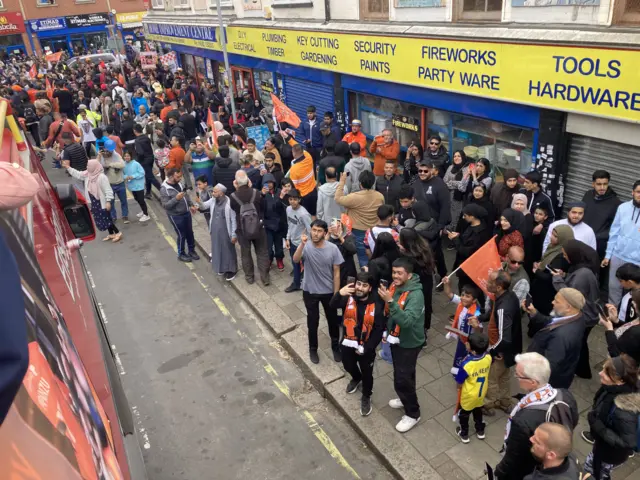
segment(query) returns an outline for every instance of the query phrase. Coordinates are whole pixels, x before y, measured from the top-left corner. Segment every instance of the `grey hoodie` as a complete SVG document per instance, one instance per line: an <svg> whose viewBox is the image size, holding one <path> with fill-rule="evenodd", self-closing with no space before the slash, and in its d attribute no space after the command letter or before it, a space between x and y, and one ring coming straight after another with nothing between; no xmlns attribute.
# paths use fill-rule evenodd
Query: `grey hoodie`
<svg viewBox="0 0 640 480"><path fill-rule="evenodd" d="M286 237L292 244L299 246L301 241L301 235L306 232L307 235L310 235L311 227L311 217L307 210L302 206L295 210L290 205L286 210L288 229Z"/></svg>
<svg viewBox="0 0 640 480"><path fill-rule="evenodd" d="M367 157L354 157L345 165L345 171L348 175L345 185L345 194L357 192L361 190L359 179L360 173L366 170L371 171L371 163Z"/></svg>
<svg viewBox="0 0 640 480"><path fill-rule="evenodd" d="M165 180L162 185L160 191L160 197L162 205L169 216L173 216L182 215L189 212L189 207L193 205L193 204L188 194L184 189L181 184L172 185ZM185 196L179 201L176 197L179 193L185 191Z"/></svg>
<svg viewBox="0 0 640 480"><path fill-rule="evenodd" d="M331 218L340 218L342 213L344 212L344 208L337 204L334 197L339 184L338 181L321 185L318 189L317 211L316 212L318 219L323 220L330 224Z"/></svg>

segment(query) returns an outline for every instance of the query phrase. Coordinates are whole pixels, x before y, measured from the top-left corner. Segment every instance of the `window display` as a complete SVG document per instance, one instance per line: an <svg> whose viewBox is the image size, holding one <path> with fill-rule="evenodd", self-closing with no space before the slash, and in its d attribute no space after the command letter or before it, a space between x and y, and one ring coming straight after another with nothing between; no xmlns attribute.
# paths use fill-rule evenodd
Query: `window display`
<svg viewBox="0 0 640 480"><path fill-rule="evenodd" d="M534 139L534 131L510 125L447 112L430 108L428 112L428 125L429 135L439 135L448 151L453 152L462 149L471 159L487 158L494 168L496 179L500 180L502 176L502 171L508 168L513 168L522 173L528 172L532 166L532 155Z"/></svg>

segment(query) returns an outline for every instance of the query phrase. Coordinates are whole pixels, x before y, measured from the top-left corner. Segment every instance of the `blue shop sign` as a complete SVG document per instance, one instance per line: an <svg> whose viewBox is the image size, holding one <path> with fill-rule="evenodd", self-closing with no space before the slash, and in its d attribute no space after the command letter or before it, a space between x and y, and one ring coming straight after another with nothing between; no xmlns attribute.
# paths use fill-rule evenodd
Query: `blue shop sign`
<svg viewBox="0 0 640 480"><path fill-rule="evenodd" d="M149 23L145 23L149 33L152 34L160 35L193 39L198 40L204 40L214 42L216 41L216 28L211 26L185 25L167 24Z"/></svg>
<svg viewBox="0 0 640 480"><path fill-rule="evenodd" d="M31 29L36 32L45 31L58 30L67 28L66 22L64 17L53 17L44 19L32 20L29 21Z"/></svg>

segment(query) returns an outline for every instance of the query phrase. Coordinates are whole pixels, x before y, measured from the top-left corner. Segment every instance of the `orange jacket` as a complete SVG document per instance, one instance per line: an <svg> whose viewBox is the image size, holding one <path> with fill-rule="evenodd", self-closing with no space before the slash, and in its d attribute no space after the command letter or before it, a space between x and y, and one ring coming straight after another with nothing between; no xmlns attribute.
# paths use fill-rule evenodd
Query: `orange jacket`
<svg viewBox="0 0 640 480"><path fill-rule="evenodd" d="M373 172L376 176L380 176L384 175L384 166L387 159L393 160L397 168L398 157L400 150L400 146L397 140L394 139L391 144L386 144L383 136L376 136L370 146L370 151L374 156L374 165ZM381 147L381 153L377 152L377 147Z"/></svg>
<svg viewBox="0 0 640 480"><path fill-rule="evenodd" d="M350 132L345 135L342 140L350 145L352 143L356 143L360 144L361 149L360 156L367 156L366 145L366 136L360 131L356 134Z"/></svg>
<svg viewBox="0 0 640 480"><path fill-rule="evenodd" d="M299 191L301 196L303 197L312 192L316 186L316 182L314 174L314 167L313 160L310 154L305 150L303 159L292 164L289 171L289 177L292 181L295 188ZM291 138L287 141L290 145L294 145L298 143L295 139Z"/></svg>
<svg viewBox="0 0 640 480"><path fill-rule="evenodd" d="M166 119L169 112L174 108L169 105L167 105L161 109L160 114L160 118L163 123L166 123Z"/></svg>
<svg viewBox="0 0 640 480"><path fill-rule="evenodd" d="M165 170L173 168L182 169L182 167L186 153L179 145L170 149L169 154L169 163L166 165Z"/></svg>

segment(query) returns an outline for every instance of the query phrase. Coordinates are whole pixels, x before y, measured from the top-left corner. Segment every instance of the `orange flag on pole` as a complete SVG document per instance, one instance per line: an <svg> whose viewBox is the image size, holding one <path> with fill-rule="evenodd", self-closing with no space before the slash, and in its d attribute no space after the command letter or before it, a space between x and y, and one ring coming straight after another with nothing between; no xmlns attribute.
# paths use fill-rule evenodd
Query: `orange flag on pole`
<svg viewBox="0 0 640 480"><path fill-rule="evenodd" d="M31 79L35 79L37 75L37 69L35 64L30 68L29 72L29 76Z"/></svg>
<svg viewBox="0 0 640 480"><path fill-rule="evenodd" d="M217 135L214 123L213 115L210 109L208 109L207 122L207 126L210 127L212 134L212 139L213 145L217 145Z"/></svg>
<svg viewBox="0 0 640 480"><path fill-rule="evenodd" d="M45 54L45 58L48 62L55 63L59 62L61 58L63 52L56 52L58 53L53 53L46 55Z"/></svg>
<svg viewBox="0 0 640 480"><path fill-rule="evenodd" d="M301 122L300 118L275 95L271 92L271 97L274 107L275 117L278 122L285 122L294 128L298 128Z"/></svg>
<svg viewBox="0 0 640 480"><path fill-rule="evenodd" d="M46 78L45 83L46 90L47 96L51 102L53 99L53 89L50 82L48 78Z"/></svg>
<svg viewBox="0 0 640 480"><path fill-rule="evenodd" d="M502 266L496 243L495 236L480 248L470 257L459 266L481 290L493 299L493 295L487 291L487 282L490 272L500 270Z"/></svg>

